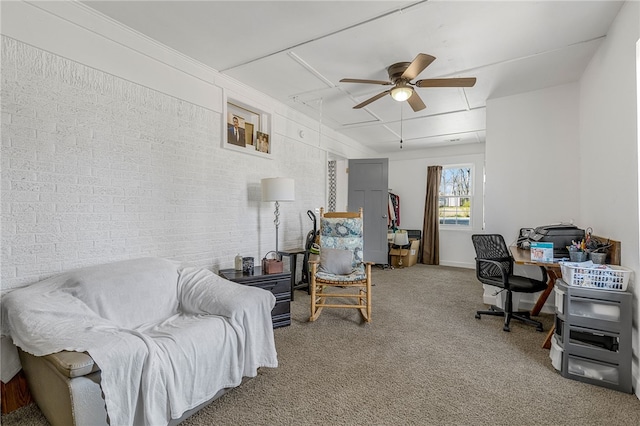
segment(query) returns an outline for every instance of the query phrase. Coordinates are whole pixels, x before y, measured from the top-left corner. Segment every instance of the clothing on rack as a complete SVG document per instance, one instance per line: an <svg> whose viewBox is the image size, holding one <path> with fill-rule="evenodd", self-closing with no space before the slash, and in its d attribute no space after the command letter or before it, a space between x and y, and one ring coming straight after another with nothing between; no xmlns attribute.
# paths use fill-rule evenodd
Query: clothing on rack
<svg viewBox="0 0 640 426"><path fill-rule="evenodd" d="M400 197L397 195L390 192L389 191L388 214L388 227L394 229L400 226Z"/></svg>

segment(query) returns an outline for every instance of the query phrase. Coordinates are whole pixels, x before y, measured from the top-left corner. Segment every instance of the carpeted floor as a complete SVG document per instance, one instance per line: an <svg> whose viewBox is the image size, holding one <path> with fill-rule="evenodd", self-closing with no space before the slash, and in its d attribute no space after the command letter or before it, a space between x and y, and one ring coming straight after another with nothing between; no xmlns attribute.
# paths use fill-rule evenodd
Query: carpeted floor
<svg viewBox="0 0 640 426"><path fill-rule="evenodd" d="M540 348L553 319L552 315L540 315L545 327L545 333L536 332L533 327L514 322L510 333L502 332L502 318L483 317L482 321L474 318L475 310L482 309L482 290L473 270L420 265L408 268L391 270L374 269L373 306L372 323L365 326L356 310L325 310L316 322L308 323L309 297L305 291L297 291L292 306L292 326L275 330L280 366L276 369L261 369L258 375L185 421L184 426L223 425L524 425L640 425L640 400L635 396L563 378L551 365L548 350ZM34 404L2 417L3 425L43 425L47 422Z"/></svg>

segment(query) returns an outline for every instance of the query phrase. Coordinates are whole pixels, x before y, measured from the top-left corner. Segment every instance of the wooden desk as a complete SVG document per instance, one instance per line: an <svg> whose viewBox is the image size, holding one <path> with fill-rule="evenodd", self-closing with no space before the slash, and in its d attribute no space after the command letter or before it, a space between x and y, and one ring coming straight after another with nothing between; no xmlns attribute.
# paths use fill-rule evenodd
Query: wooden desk
<svg viewBox="0 0 640 426"><path fill-rule="evenodd" d="M516 246L511 246L510 251L515 263L522 265L543 266L547 271L549 280L547 289L539 296L538 300L531 311L531 315L538 315L543 306L554 287L556 280L561 277L560 265L557 263L541 262L531 261L531 255L530 250L521 249ZM592 236L602 241L608 241L611 245L608 251L607 264L620 265L620 252L621 245L619 241L612 240L605 238Z"/></svg>
<svg viewBox="0 0 640 426"><path fill-rule="evenodd" d="M548 283L547 288L542 293L531 311L531 315L537 316L540 312L549 295L553 290L556 280L562 277L559 263L539 262L531 261L531 255L529 250L520 249L516 246L511 246L510 250L515 263L522 265L542 266L547 270L548 278ZM608 251L607 264L620 265L621 242L617 241L595 236L592 237L602 241L608 241L611 245ZM555 330L555 325L550 328L542 347L548 349L551 347L551 339Z"/></svg>
<svg viewBox="0 0 640 426"><path fill-rule="evenodd" d="M531 315L538 316L542 308L548 297L553 290L556 280L561 277L560 265L557 263L543 262L531 261L531 254L530 250L521 249L516 246L511 246L510 251L515 263L521 265L541 266L546 269L548 277L547 289L545 289L539 297L536 303L531 311Z"/></svg>

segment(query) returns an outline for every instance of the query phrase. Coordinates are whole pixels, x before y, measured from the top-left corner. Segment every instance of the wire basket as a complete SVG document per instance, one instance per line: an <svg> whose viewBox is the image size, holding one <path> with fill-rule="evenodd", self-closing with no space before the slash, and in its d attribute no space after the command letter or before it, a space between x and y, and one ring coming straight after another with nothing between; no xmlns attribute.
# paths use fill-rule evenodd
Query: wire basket
<svg viewBox="0 0 640 426"><path fill-rule="evenodd" d="M561 263L561 270L563 279L568 285L608 290L626 291L632 270L616 265L602 265L584 266L577 264L565 263Z"/></svg>

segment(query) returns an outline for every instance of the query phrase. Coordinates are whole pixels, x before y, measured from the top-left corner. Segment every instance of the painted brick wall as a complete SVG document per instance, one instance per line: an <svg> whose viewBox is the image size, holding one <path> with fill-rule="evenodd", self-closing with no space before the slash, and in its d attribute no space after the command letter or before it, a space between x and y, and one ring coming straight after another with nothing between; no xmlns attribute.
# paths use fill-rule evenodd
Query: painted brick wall
<svg viewBox="0 0 640 426"><path fill-rule="evenodd" d="M281 137L279 141L287 155L271 160L222 149L220 140L222 116L218 113L130 82L27 45L7 37L2 37L2 195L2 289L24 285L64 270L126 258L161 256L212 268L231 267L235 253L259 257L274 247L273 206L260 202L260 178L280 176L295 177L300 201L282 204L281 247L299 246L312 224L303 221L306 209L321 205L324 195L313 188L324 188L325 155L319 150Z"/></svg>

